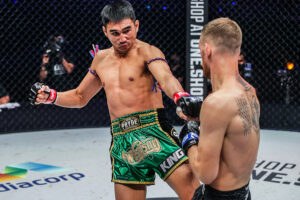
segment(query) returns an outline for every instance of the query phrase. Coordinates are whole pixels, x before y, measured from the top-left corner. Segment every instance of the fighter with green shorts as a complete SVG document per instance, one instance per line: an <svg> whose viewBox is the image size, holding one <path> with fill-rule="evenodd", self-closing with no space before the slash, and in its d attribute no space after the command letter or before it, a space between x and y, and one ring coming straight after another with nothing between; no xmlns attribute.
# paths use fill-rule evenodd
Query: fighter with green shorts
<svg viewBox="0 0 300 200"><path fill-rule="evenodd" d="M189 165L184 161L188 159L172 138L174 130L167 120L163 110L164 109L162 89L166 96L174 100L178 116L185 120L199 116L201 99L193 96L184 91L181 84L173 75L163 52L152 44L137 39L140 21L136 17L132 5L127 0L116 0L107 4L101 11L102 31L109 41L111 46L95 54L89 70L79 85L75 89L59 92L42 83L35 83L30 90L30 103L35 104L54 104L58 106L70 108L83 108L100 90L104 89L111 123L112 142L110 150L112 165L112 177L116 200L146 200L147 184L154 184L155 172L173 189L181 200L190 200L193 196L195 190L199 187L200 183L193 173ZM160 85L162 90L155 88Z"/></svg>
<svg viewBox="0 0 300 200"><path fill-rule="evenodd" d="M171 133L175 130L168 122L163 109L155 109L146 111L133 113L119 118L112 121L111 129L112 137L112 143L110 148L110 152L112 165L112 181L114 182L132 184L154 184L155 174L156 173L164 180L180 165L187 160L187 158L182 150L170 136Z"/></svg>

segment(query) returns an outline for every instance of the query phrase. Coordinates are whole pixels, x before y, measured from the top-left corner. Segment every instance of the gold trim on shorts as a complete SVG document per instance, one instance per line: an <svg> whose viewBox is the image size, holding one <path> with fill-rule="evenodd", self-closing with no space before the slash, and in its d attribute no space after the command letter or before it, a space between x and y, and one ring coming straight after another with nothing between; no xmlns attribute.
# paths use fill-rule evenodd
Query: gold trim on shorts
<svg viewBox="0 0 300 200"><path fill-rule="evenodd" d="M188 157L186 157L183 159L174 166L173 167L163 178L162 180L164 180L164 181L178 168L181 164L187 160L188 160Z"/></svg>
<svg viewBox="0 0 300 200"><path fill-rule="evenodd" d="M158 125L159 123L158 118L158 114L156 109L155 108L152 112L143 114L136 114L132 113L125 117L122 117L115 119L119 121L116 121L111 123L111 128L113 136L125 134L129 132L131 132L140 129L150 126L154 125ZM143 117L151 115L155 115L155 122L149 123L147 123L131 129L129 129L125 131L120 130L119 132L114 132L114 131L113 127L118 124L120 124L120 118L126 119L131 117L135 115L138 115L139 117Z"/></svg>
<svg viewBox="0 0 300 200"><path fill-rule="evenodd" d="M128 181L118 180L112 179L112 182L118 183L133 184L140 184L151 185L149 184L153 185L156 183L154 182L146 182L132 181Z"/></svg>

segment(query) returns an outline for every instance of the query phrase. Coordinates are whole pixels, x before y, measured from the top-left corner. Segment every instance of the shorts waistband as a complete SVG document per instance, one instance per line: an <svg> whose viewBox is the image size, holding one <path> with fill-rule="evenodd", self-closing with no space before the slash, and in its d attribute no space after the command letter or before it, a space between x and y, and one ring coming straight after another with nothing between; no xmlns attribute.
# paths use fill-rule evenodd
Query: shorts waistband
<svg viewBox="0 0 300 200"><path fill-rule="evenodd" d="M231 196L232 195L239 195L237 194L242 195L247 194L249 191L249 183L245 185L240 188L234 190L228 191L220 191L216 189L215 189L208 185L204 185L205 189L206 190L213 193L213 194L218 195L218 194L221 195Z"/></svg>
<svg viewBox="0 0 300 200"><path fill-rule="evenodd" d="M113 135L125 134L125 133L138 129L153 125L159 123L159 121L165 118L165 113L163 108L158 108L160 109L155 109L144 111L132 113L116 119L112 121L111 126L111 131Z"/></svg>

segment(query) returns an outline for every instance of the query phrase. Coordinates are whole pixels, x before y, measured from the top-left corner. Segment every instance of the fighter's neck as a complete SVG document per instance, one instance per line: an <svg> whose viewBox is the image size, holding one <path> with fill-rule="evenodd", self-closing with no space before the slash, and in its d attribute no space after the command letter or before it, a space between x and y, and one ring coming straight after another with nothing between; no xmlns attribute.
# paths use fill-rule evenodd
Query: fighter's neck
<svg viewBox="0 0 300 200"><path fill-rule="evenodd" d="M237 59L231 57L221 56L218 58L214 59L214 60L211 64L211 68L210 74L212 85L213 92L218 90L222 87L226 85L228 83L230 83L236 79L236 76L238 72L238 63Z"/></svg>

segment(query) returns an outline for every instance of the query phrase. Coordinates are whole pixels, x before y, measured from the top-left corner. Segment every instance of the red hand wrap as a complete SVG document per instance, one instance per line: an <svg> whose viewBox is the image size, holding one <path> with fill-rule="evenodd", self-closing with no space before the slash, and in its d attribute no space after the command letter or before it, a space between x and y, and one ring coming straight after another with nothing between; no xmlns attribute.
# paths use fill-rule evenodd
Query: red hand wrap
<svg viewBox="0 0 300 200"><path fill-rule="evenodd" d="M54 103L57 97L57 93L56 90L52 89L50 89L50 91L48 99L47 98L46 103Z"/></svg>
<svg viewBox="0 0 300 200"><path fill-rule="evenodd" d="M184 91L180 91L178 92L173 95L173 99L175 103L176 104L179 98L181 98L183 96L190 96L190 94Z"/></svg>

